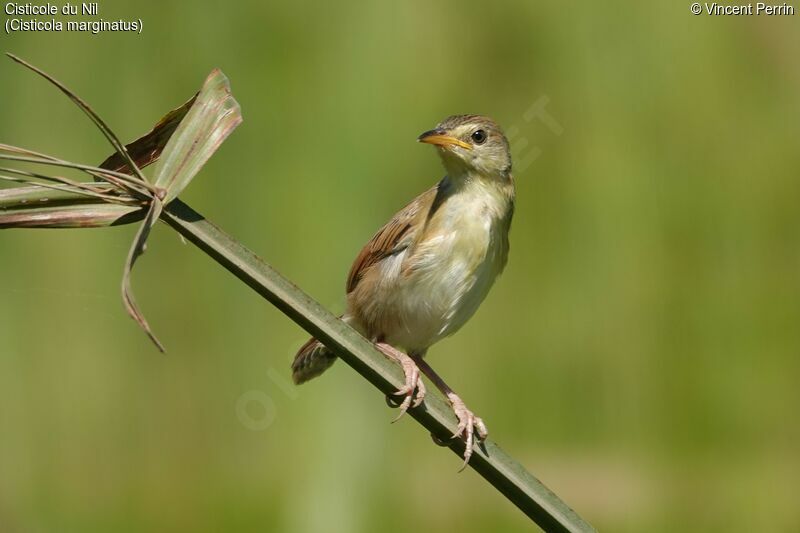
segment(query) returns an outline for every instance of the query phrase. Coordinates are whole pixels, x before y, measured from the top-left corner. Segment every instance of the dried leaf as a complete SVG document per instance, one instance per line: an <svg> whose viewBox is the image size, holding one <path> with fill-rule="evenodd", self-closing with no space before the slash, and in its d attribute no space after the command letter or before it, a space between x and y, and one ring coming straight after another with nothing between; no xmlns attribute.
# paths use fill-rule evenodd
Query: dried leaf
<svg viewBox="0 0 800 533"><path fill-rule="evenodd" d="M96 204L87 204L35 207L20 209L0 209L0 229L17 228L91 228L112 226L132 223L141 219L144 214L143 208L135 206L128 206L117 204L100 203Z"/></svg>
<svg viewBox="0 0 800 533"><path fill-rule="evenodd" d="M9 210L32 209L62 205L66 206L89 203L101 203L101 199L94 197L87 196L81 192L65 188L61 190L49 190L34 184L34 186L19 187L0 189L0 213Z"/></svg>
<svg viewBox="0 0 800 533"><path fill-rule="evenodd" d="M15 183L20 183L53 190L66 192L72 194L90 197L105 200L112 203L131 203L130 199L121 197L119 195L107 194L109 192L107 184L101 183L96 184L77 182L61 176L53 176L12 168L0 167L0 173L9 173L7 174L0 174L0 180Z"/></svg>
<svg viewBox="0 0 800 533"><path fill-rule="evenodd" d="M197 93L189 100L178 108L174 109L161 118L151 131L126 146L127 152L139 168L143 168L158 160L169 139L194 103L199 93ZM118 151L98 165L103 168L119 172L130 173L130 168Z"/></svg>
<svg viewBox="0 0 800 533"><path fill-rule="evenodd" d="M86 173L114 186L120 190L139 200L145 200L154 195L155 188L151 185L139 181L127 174L62 160L51 156L4 144L0 144L0 160L5 160L74 169ZM55 179L53 175L47 179ZM21 155L8 155L10 154L23 154ZM89 183L84 186L90 187Z"/></svg>
<svg viewBox="0 0 800 533"><path fill-rule="evenodd" d="M56 161L57 159L47 155L27 149L5 144L0 142L0 151L5 152L44 159L52 161Z"/></svg>
<svg viewBox="0 0 800 533"><path fill-rule="evenodd" d="M122 145L116 136L85 102L50 75L12 55L7 55L53 83L86 113L116 149L116 153L102 163L101 168L146 189L146 201L150 204L130 249L124 268L122 283L122 295L125 308L163 353L164 347L155 336L137 304L132 292L131 275L134 265L143 252L151 229L160 216L164 205L178 196L184 189L228 135L242 120L239 105L231 94L228 81L222 72L216 69L208 76L200 92L182 106L168 113L145 135L126 146ZM108 207L130 209L138 217L145 208L96 204L91 201L112 201L103 197L103 192L89 189L90 198L81 205L70 205L62 207L24 207L24 213L8 198L0 198L0 214L5 217L7 227L82 227L108 224ZM22 149L0 145L0 158L4 159L77 168L113 183L108 174L94 171L99 169L68 163ZM56 180L60 183L52 193L67 201L75 200L78 191L70 189L79 185ZM159 159L163 153L164 157L155 173L155 186L149 184L139 169ZM48 179L52 177L29 173L31 178ZM3 208L4 203L16 206L11 210ZM3 151L21 155L2 155ZM138 178L124 174L132 171ZM139 196L140 191L133 190L134 195Z"/></svg>
<svg viewBox="0 0 800 533"><path fill-rule="evenodd" d="M131 181L139 181L144 184L147 184L147 180L125 150L125 148L114 133L86 102L69 89L63 84L47 73L13 54L7 53L6 55L14 61L24 66L44 78L55 86L62 92L85 113L100 130L110 143L117 151L121 157L125 159L136 178L131 177Z"/></svg>

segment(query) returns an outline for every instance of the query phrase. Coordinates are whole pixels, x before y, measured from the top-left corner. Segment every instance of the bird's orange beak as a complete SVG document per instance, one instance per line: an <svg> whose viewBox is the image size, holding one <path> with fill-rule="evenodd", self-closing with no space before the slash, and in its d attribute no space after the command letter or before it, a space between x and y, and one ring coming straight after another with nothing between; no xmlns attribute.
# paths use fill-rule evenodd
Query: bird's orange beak
<svg viewBox="0 0 800 533"><path fill-rule="evenodd" d="M454 137L447 135L445 131L441 129L435 129L423 133L416 139L420 142L440 146L446 148L453 146L457 146L469 150L473 149L471 145Z"/></svg>

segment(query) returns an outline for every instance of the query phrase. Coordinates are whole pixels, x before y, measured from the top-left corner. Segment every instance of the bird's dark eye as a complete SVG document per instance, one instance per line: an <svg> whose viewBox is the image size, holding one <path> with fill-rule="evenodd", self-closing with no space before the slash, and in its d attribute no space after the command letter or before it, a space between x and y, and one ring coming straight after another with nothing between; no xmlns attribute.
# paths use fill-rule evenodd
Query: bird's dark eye
<svg viewBox="0 0 800 533"><path fill-rule="evenodd" d="M478 129L470 135L472 140L475 144L482 144L486 141L487 137L486 131L482 129Z"/></svg>

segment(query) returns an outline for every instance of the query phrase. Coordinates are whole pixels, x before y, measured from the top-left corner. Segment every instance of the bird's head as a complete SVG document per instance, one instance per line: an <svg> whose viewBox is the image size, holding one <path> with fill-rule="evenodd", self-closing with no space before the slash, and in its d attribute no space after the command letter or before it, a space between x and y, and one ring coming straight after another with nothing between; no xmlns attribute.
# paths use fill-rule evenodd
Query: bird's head
<svg viewBox="0 0 800 533"><path fill-rule="evenodd" d="M498 125L488 117L476 115L456 115L447 118L438 124L436 128L425 132L418 137L419 142L432 144L437 147L449 175L453 177L464 175L475 175L504 180L510 176L511 168L511 159L509 143Z"/></svg>

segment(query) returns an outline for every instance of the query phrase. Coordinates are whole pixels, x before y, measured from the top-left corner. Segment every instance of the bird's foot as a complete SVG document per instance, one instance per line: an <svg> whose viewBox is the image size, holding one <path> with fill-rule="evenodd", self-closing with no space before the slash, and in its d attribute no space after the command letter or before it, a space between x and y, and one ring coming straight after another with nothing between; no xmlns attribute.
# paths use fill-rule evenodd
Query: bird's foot
<svg viewBox="0 0 800 533"><path fill-rule="evenodd" d="M405 376L405 385L392 394L395 396L404 396L403 400L399 405L400 412L393 422L397 422L410 407L418 407L422 402L426 394L426 388L420 376L420 371L415 361L408 355L385 343L376 343L376 347L389 358L395 360L400 364Z"/></svg>
<svg viewBox="0 0 800 533"><path fill-rule="evenodd" d="M488 435L488 431L482 419L469 410L459 396L454 393L450 392L447 396L452 406L454 412L459 421L457 428L452 438L463 437L466 444L464 455L464 463L459 471L462 471L467 465L473 453L473 447L475 443L475 433L477 432L478 441L484 441Z"/></svg>

